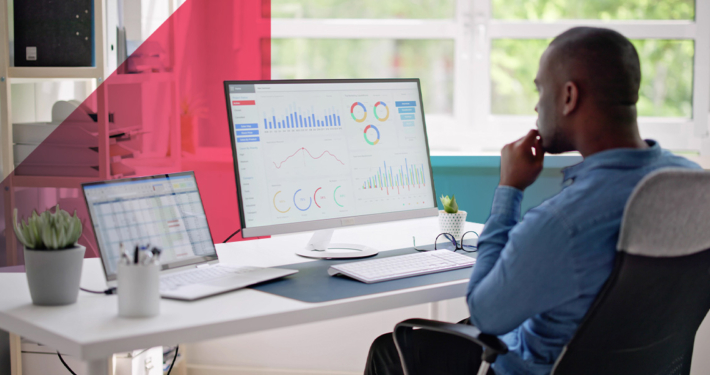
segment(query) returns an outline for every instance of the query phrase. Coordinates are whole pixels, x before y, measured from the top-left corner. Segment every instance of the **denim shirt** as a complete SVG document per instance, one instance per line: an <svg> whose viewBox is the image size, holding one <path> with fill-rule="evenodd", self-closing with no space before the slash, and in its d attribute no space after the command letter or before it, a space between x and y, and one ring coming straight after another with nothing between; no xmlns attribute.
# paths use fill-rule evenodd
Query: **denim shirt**
<svg viewBox="0 0 710 375"><path fill-rule="evenodd" d="M700 169L698 165L661 149L656 141L646 141L650 147L645 149L612 149L593 154L578 164L564 169L564 187L561 192L526 213L520 221L522 191L502 185L496 189L491 212L479 239L478 256L467 291L467 298L472 323L483 332L497 335L509 346L510 352L498 358L493 367L497 375L549 374L555 361L571 338L600 290L612 272L623 211L627 200L637 183L647 174L660 168L673 167Z"/></svg>

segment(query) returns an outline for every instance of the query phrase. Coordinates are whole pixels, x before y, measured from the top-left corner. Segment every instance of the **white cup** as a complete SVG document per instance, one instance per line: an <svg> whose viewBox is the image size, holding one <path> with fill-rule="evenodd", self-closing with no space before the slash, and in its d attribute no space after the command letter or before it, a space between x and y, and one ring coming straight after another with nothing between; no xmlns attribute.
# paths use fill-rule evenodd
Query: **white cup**
<svg viewBox="0 0 710 375"><path fill-rule="evenodd" d="M150 317L158 315L160 311L160 303L159 280L160 264L154 264L145 265L139 264L127 264L119 263L118 268L117 280L118 304L119 316L130 318Z"/></svg>

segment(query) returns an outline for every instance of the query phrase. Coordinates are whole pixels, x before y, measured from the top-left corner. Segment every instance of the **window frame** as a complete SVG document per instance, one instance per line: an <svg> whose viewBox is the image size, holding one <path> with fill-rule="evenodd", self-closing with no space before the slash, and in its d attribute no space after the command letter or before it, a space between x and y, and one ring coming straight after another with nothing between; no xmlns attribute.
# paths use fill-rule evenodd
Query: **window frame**
<svg viewBox="0 0 710 375"><path fill-rule="evenodd" d="M552 38L573 26L606 27L617 31L631 39L684 39L694 41L693 104L692 118L658 117L639 117L638 121L642 136L659 140L665 148L710 154L710 140L707 136L710 106L710 1L695 1L695 20L665 20L609 21L590 19L574 19L553 21L493 20L491 0L456 0L454 19L292 19L272 18L271 38L276 39L304 38L309 39L449 39L454 41L454 53L453 116L426 115L432 152L443 151L467 154L486 152L498 152L502 145L519 137L534 126L536 116L492 115L491 108L490 56L492 41L496 39L543 39ZM451 144L451 132L457 133L458 144Z"/></svg>

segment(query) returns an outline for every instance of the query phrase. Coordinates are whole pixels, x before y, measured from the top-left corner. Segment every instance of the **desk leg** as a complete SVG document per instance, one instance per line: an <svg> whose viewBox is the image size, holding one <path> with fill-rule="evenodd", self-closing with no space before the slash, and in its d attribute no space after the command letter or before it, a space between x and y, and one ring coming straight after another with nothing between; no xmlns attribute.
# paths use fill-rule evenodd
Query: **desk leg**
<svg viewBox="0 0 710 375"><path fill-rule="evenodd" d="M444 313L445 308L443 300L438 302L435 302L429 303L429 319L436 320L440 320L444 319L445 314Z"/></svg>
<svg viewBox="0 0 710 375"><path fill-rule="evenodd" d="M11 375L22 375L21 338L20 336L13 333L9 333L10 347L10 355Z"/></svg>
<svg viewBox="0 0 710 375"><path fill-rule="evenodd" d="M109 357L104 359L87 361L88 375L114 375L110 365L111 361Z"/></svg>

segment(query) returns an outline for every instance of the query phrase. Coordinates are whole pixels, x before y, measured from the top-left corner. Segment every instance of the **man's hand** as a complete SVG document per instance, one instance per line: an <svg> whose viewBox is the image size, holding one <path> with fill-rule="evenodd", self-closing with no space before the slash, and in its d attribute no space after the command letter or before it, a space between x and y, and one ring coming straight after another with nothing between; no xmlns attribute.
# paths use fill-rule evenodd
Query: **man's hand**
<svg viewBox="0 0 710 375"><path fill-rule="evenodd" d="M543 166L544 152L539 138L539 134L537 130L530 130L527 135L522 138L503 147L501 154L501 172L500 185L509 186L516 188L522 191L532 184L538 178Z"/></svg>

